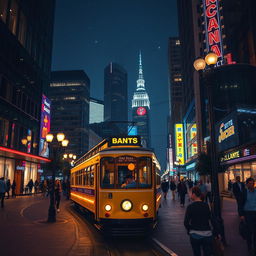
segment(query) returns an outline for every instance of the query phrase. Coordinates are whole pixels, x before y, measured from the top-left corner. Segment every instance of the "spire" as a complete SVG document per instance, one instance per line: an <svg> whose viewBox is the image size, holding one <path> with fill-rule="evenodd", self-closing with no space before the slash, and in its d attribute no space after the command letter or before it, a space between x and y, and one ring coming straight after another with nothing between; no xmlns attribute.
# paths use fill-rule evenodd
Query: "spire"
<svg viewBox="0 0 256 256"><path fill-rule="evenodd" d="M142 63L141 50L139 53L139 76L137 82L137 91L140 90L145 90L145 81L143 77L143 72Z"/></svg>

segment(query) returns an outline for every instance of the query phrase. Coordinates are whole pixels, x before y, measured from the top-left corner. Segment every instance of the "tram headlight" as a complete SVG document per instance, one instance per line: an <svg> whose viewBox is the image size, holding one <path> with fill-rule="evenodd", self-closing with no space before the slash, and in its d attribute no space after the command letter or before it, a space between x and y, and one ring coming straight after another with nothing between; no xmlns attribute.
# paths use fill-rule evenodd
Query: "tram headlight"
<svg viewBox="0 0 256 256"><path fill-rule="evenodd" d="M111 211L112 208L111 205L107 204L106 206L105 204L105 210L107 211Z"/></svg>
<svg viewBox="0 0 256 256"><path fill-rule="evenodd" d="M150 208L149 207L147 204L143 204L142 206L142 210L145 211L146 211Z"/></svg>
<svg viewBox="0 0 256 256"><path fill-rule="evenodd" d="M123 202L122 200L121 206L122 210L127 212L131 210L132 208L132 202L129 200L124 200Z"/></svg>

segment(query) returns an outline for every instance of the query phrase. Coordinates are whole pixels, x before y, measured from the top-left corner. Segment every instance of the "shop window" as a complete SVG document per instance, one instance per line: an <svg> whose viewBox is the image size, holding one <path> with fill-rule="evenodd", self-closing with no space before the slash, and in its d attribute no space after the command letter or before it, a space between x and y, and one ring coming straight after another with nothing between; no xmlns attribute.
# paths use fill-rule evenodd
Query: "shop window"
<svg viewBox="0 0 256 256"><path fill-rule="evenodd" d="M0 3L0 19L4 22L6 22L7 13L8 1L9 0L1 0Z"/></svg>
<svg viewBox="0 0 256 256"><path fill-rule="evenodd" d="M9 12L10 13L9 18L9 28L11 32L15 35L16 35L17 23L18 6L16 0L12 0L11 3L11 4Z"/></svg>
<svg viewBox="0 0 256 256"><path fill-rule="evenodd" d="M26 18L22 11L20 12L19 25L18 39L23 46L25 47L26 35L27 27L27 23Z"/></svg>

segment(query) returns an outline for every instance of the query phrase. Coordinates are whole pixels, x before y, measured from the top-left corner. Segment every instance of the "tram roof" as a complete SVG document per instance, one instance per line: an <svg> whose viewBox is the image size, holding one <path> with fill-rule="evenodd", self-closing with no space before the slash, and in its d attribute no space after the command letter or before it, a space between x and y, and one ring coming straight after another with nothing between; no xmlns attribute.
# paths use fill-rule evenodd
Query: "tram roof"
<svg viewBox="0 0 256 256"><path fill-rule="evenodd" d="M113 151L128 150L145 151L154 153L153 149L147 148L143 148L141 144L141 140L140 136L119 136L115 137L111 137L103 140L87 152L75 162L75 166L88 159L100 152Z"/></svg>

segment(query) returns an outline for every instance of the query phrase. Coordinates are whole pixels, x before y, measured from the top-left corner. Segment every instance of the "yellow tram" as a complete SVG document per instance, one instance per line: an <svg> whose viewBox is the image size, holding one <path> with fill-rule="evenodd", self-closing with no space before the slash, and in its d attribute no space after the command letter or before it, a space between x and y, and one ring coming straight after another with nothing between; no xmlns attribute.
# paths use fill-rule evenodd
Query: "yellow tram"
<svg viewBox="0 0 256 256"><path fill-rule="evenodd" d="M144 233L152 229L156 223L158 210L161 202L160 177L160 166L153 151L145 148L141 147L140 136L127 136L125 137L113 137L104 140L89 151L79 159L71 170L71 200L93 213L96 225L101 229L107 232L110 231L114 234L117 233L129 233L133 234L140 233Z"/></svg>

